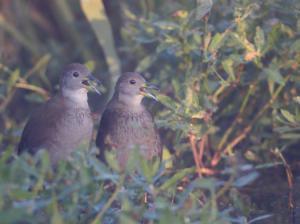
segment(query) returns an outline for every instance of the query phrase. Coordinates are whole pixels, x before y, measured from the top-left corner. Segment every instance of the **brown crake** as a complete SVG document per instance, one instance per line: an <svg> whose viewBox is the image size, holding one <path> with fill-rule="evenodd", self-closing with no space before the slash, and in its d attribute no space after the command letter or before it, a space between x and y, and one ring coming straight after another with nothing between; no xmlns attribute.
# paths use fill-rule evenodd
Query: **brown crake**
<svg viewBox="0 0 300 224"><path fill-rule="evenodd" d="M63 70L60 77L60 87L58 95L41 104L31 115L23 131L20 143L18 149L18 154L21 154L24 150L34 155L38 150L43 149L47 150L49 153L52 166L56 168L60 159L66 159L70 156L72 151L76 150L81 142L87 139L91 146L93 134L93 121L90 109L87 100L87 95L88 89L92 89L99 93L90 83L89 80L97 83L101 85L100 81L91 76L88 69L83 64L73 63L66 66Z"/></svg>
<svg viewBox="0 0 300 224"><path fill-rule="evenodd" d="M156 99L156 98L145 90L145 88L150 88L158 90L158 88L147 82L140 74L129 72L121 75L116 83L114 95L107 105L102 115L96 141L96 144L99 149L99 153L98 158L105 163L105 151L109 151L113 149L121 153L116 155L116 158L121 168L125 168L129 157L130 156L134 146L138 144L146 147L151 146L151 149L141 149L141 155L148 160L153 156L157 156L161 161L162 157L161 139L160 139L157 127L152 116L145 106L141 102L142 98L145 96Z"/></svg>

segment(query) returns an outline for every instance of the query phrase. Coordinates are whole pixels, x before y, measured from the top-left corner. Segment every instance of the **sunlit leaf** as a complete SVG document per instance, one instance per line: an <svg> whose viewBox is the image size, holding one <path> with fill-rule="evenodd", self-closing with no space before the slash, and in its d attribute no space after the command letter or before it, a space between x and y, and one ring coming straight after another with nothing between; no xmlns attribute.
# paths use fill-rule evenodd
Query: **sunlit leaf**
<svg viewBox="0 0 300 224"><path fill-rule="evenodd" d="M222 64L224 69L228 74L231 78L233 80L235 80L235 77L233 67L233 61L229 59L228 59L222 62Z"/></svg>
<svg viewBox="0 0 300 224"><path fill-rule="evenodd" d="M18 80L20 75L20 69L16 69L10 76L7 87L7 94L9 94L11 92L12 88Z"/></svg>
<svg viewBox="0 0 300 224"><path fill-rule="evenodd" d="M157 58L156 52L155 54L150 55L145 57L145 58L140 61L136 69L135 68L135 72L139 73L144 71L150 67L154 62Z"/></svg>
<svg viewBox="0 0 300 224"><path fill-rule="evenodd" d="M180 104L176 102L169 97L165 95L160 94L157 96L156 97L159 101L160 102L167 107L171 109L175 109L174 110L180 106Z"/></svg>
<svg viewBox="0 0 300 224"><path fill-rule="evenodd" d="M265 43L265 39L263 30L261 30L259 26L257 27L256 28L256 34L254 38L255 45L257 49L257 50L259 53L262 49Z"/></svg>
<svg viewBox="0 0 300 224"><path fill-rule="evenodd" d="M162 161L168 160L167 161L165 165L165 168L171 168L173 167L173 163L171 159L173 158L171 157L173 157L169 151L166 147L163 147L163 152Z"/></svg>
<svg viewBox="0 0 300 224"><path fill-rule="evenodd" d="M126 16L132 20L136 20L137 19L135 15L127 9L125 7L122 11L124 12Z"/></svg>
<svg viewBox="0 0 300 224"><path fill-rule="evenodd" d="M282 115L290 122L292 123L297 122L295 120L295 116L293 115L289 112L286 110L282 109L280 110Z"/></svg>
<svg viewBox="0 0 300 224"><path fill-rule="evenodd" d="M228 36L229 31L225 31L225 32L221 34L217 33L216 33L211 42L209 48L209 50L213 52L213 51L217 50L224 45L225 42Z"/></svg>
<svg viewBox="0 0 300 224"><path fill-rule="evenodd" d="M162 29L169 30L179 29L181 27L177 24L172 22L166 21L161 21L153 23L153 25L158 27Z"/></svg>
<svg viewBox="0 0 300 224"><path fill-rule="evenodd" d="M230 84L223 79L222 79L218 82L222 85L225 86L229 86Z"/></svg>

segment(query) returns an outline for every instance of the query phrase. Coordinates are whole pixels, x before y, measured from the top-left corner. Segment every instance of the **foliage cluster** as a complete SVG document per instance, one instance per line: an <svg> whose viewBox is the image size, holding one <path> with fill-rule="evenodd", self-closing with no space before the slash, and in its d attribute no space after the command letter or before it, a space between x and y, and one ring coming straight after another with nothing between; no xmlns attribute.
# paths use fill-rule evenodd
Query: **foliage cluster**
<svg viewBox="0 0 300 224"><path fill-rule="evenodd" d="M32 159L28 154L18 158L14 153L25 119L34 105L48 99L57 90L52 87L61 66L57 63L75 60L85 62L91 71L102 72L100 80L104 79L110 92L114 84L107 71L111 72L109 50L102 52L92 45L105 44L104 36L90 34L95 22L87 17L91 27L83 26L80 18L73 15L82 13L78 2L57 0L49 4L56 21L52 24L32 8L28 9L45 20L43 29L52 34L54 27L61 27L63 37L45 37L36 26L40 26L32 16L22 14L29 29L23 33L10 23L15 21L8 15L0 15L0 24L6 45L11 46L11 37L19 44L2 59L0 79L2 141L0 163L0 219L8 223L89 223L112 222L118 219L120 223L138 223L142 218L144 222L159 223L259 223L261 219L268 218L271 222L284 223L287 215L268 216L267 212L275 213L276 209L270 210L261 202L251 203L252 196L243 191L245 186L257 187L280 183L283 179L292 188L292 174L298 173L300 127L299 98L300 26L300 6L296 1L272 0L262 1L240 0L233 1L221 0L190 0L184 1L128 0L112 4L113 13L108 13L123 71L134 70L141 73L162 91L157 97L161 104L147 103L160 129L165 159L169 160L160 165L154 160L151 165L139 157L137 147L123 173L109 153L109 165L114 171L97 161L93 155L96 149L89 153L82 148L75 153L73 162L61 162L59 173L53 173L49 165L47 154L39 153ZM287 211L293 208L291 197L289 202L283 201L279 203ZM19 101L27 108L21 117L17 114ZM53 76L45 76L46 65ZM132 179L130 183L124 178L129 172ZM253 183L259 173L254 169L259 169L262 177ZM14 3L25 10L26 3ZM23 95L19 88L32 90ZM117 7L121 13L118 21L116 14ZM8 166L8 160L12 155L14 161ZM35 166L39 158L42 162L40 167ZM213 174L226 181L217 181ZM95 113L97 126L100 117ZM245 163L251 163L255 166L249 168ZM137 167L138 174L130 173ZM108 184L108 180L114 183L115 188ZM144 202L146 192L148 196L148 202ZM68 27L70 21L77 25ZM269 174L270 168L277 176ZM224 173L229 174L229 178L224 178ZM261 217L260 208L265 209ZM28 64L35 66L28 70ZM13 52L18 59L12 58ZM123 25L118 27L120 19Z"/></svg>

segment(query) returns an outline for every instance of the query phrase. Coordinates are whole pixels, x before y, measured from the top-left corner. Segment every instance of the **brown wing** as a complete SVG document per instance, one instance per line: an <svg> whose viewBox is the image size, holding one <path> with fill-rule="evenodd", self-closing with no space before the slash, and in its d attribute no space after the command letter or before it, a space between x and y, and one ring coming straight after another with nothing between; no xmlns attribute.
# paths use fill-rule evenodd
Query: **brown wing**
<svg viewBox="0 0 300 224"><path fill-rule="evenodd" d="M99 153L97 156L101 161L105 162L105 153L103 153L107 150L109 151L112 149L113 145L110 139L109 133L110 129L110 125L114 122L112 118L113 117L111 113L113 113L114 112L108 109L105 109L101 117L100 125L99 128L96 140L96 145L99 149Z"/></svg>
<svg viewBox="0 0 300 224"><path fill-rule="evenodd" d="M19 142L18 153L19 154L26 150L33 155L40 148L45 147L50 140L48 136L55 132L58 121L59 123L59 118L62 117L60 113L64 112L63 104L58 104L56 96L41 105L33 112L28 121L23 131L20 143Z"/></svg>

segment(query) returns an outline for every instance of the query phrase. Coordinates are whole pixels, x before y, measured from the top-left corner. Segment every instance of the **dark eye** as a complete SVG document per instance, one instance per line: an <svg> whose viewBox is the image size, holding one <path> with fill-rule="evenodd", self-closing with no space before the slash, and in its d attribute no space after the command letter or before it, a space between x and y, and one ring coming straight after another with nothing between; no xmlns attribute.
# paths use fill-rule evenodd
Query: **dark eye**
<svg viewBox="0 0 300 224"><path fill-rule="evenodd" d="M74 72L73 75L74 77L78 77L79 76L78 72Z"/></svg>
<svg viewBox="0 0 300 224"><path fill-rule="evenodd" d="M132 84L132 85L136 83L136 81L134 80L130 80L130 84Z"/></svg>

